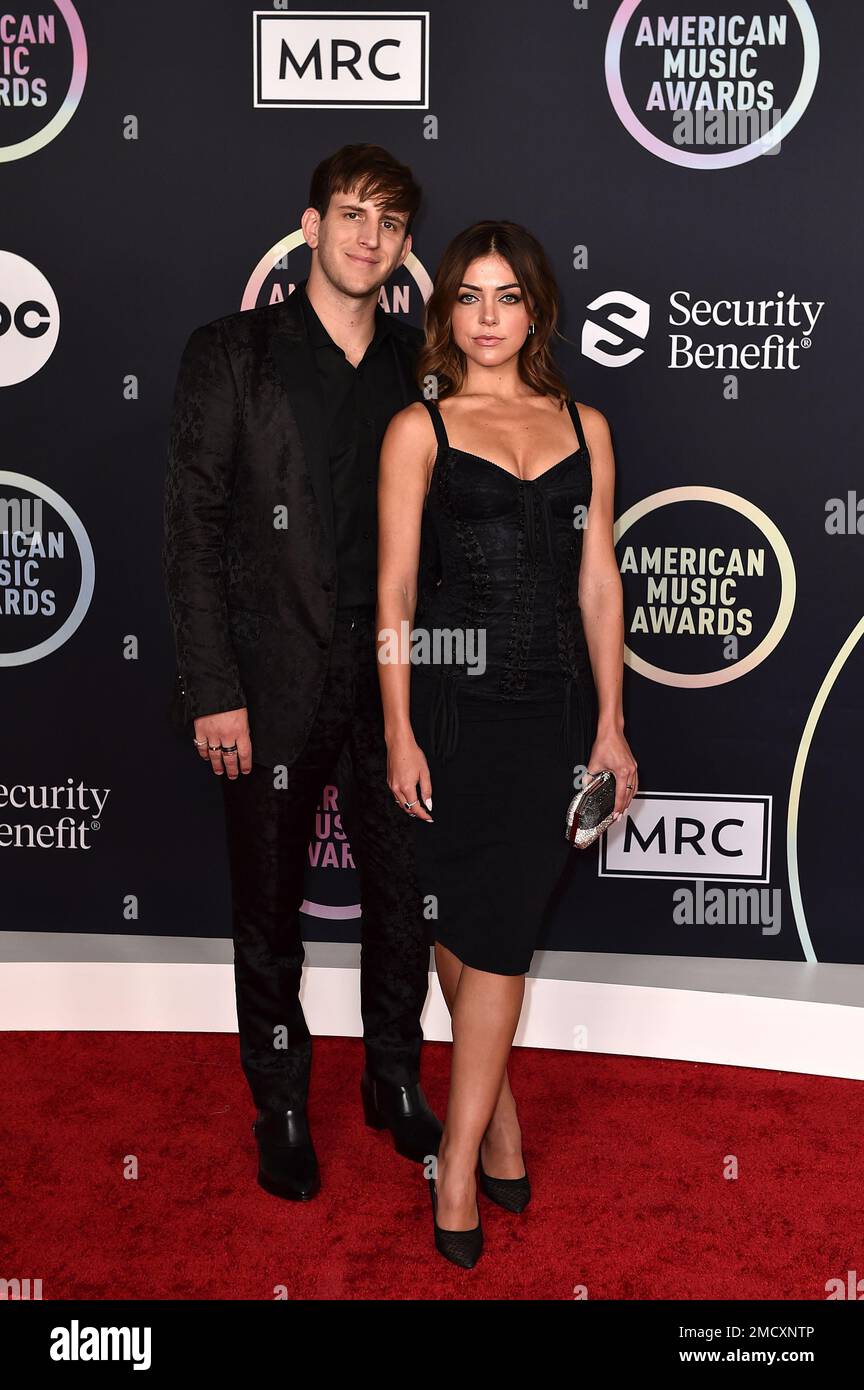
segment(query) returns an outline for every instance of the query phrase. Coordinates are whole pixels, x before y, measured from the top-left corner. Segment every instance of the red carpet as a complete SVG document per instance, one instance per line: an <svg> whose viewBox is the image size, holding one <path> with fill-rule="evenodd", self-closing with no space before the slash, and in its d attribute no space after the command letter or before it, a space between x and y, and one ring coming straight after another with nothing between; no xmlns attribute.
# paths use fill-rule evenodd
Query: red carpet
<svg viewBox="0 0 864 1390"><path fill-rule="evenodd" d="M364 1127L359 1099L362 1046L356 1039L316 1038L309 1115L322 1172L322 1193L307 1205L269 1197L255 1184L254 1112L239 1065L237 1037L232 1035L3 1033L0 1257L4 1277L42 1278L44 1299L273 1299L282 1285L291 1299L571 1299L582 1284L591 1299L825 1299L825 1280L864 1270L861 1173L864 1168L864 1089L858 1082L677 1062L517 1048L510 1062L535 1197L523 1216L509 1215L480 1197L487 1247L473 1272L454 1269L433 1249L431 1207L421 1168L394 1154L389 1136ZM425 1044L423 1085L430 1102L443 1119L450 1048ZM738 1180L722 1176L728 1154L738 1159ZM138 1158L138 1180L122 1176L129 1154Z"/></svg>

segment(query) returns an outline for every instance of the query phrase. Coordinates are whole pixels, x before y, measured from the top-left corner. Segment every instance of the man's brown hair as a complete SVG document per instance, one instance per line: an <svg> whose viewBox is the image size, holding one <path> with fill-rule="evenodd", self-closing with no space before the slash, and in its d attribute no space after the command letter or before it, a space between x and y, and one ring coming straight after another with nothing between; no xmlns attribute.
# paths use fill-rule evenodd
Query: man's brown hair
<svg viewBox="0 0 864 1390"><path fill-rule="evenodd" d="M397 161L386 149L374 144L353 144L342 147L318 165L311 178L308 202L324 219L333 195L355 189L359 201L373 200L381 209L401 213L406 216L405 236L409 233L422 199L422 191L408 166Z"/></svg>

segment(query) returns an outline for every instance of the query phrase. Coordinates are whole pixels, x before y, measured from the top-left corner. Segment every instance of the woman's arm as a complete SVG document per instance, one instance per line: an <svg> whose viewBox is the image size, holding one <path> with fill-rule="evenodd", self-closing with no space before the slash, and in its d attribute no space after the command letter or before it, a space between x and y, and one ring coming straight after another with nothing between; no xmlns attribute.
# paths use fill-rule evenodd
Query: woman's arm
<svg viewBox="0 0 864 1390"><path fill-rule="evenodd" d="M615 811L620 814L628 806L637 787L636 764L623 733L624 723L622 699L624 634L623 589L614 547L614 495L615 465L608 422L600 411L583 405L579 410L591 456L592 494L584 537L579 584L579 600L598 701L597 737L589 760L589 770L610 766L616 775L617 789Z"/></svg>
<svg viewBox="0 0 864 1390"><path fill-rule="evenodd" d="M388 751L388 784L402 807L416 799L418 782L422 799L431 803L431 783L426 759L417 745L410 722L410 636L416 610L422 513L435 453L435 435L425 406L417 401L393 416L385 433L380 452L378 490L378 581L376 622L379 684L381 689L385 740ZM420 803L410 810L419 819L432 820ZM402 648L403 622L407 636L404 654Z"/></svg>

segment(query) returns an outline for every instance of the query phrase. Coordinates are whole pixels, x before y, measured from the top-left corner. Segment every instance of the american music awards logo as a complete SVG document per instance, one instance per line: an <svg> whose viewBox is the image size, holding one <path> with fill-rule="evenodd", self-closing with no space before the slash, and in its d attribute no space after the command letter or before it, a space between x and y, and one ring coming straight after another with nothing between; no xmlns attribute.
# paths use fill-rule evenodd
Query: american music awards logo
<svg viewBox="0 0 864 1390"><path fill-rule="evenodd" d="M81 21L71 0L56 0L36 12L23 5L4 0L0 13L0 110L2 114L0 162L14 161L32 154L49 144L67 125L76 111L84 90L88 65L87 45Z"/></svg>
<svg viewBox="0 0 864 1390"><path fill-rule="evenodd" d="M775 152L804 115L815 88L819 67L819 37L814 17L806 0L780 0L768 10L753 4L736 4L731 14L720 5L659 3L655 0L622 0L610 27L605 52L605 75L610 101L626 131L652 155L685 168L708 170L729 168Z"/></svg>
<svg viewBox="0 0 864 1390"><path fill-rule="evenodd" d="M95 560L89 536L81 520L66 499L38 479L0 469L0 667L22 666L47 656L67 642L83 621L91 602L95 583Z"/></svg>
<svg viewBox="0 0 864 1390"><path fill-rule="evenodd" d="M702 485L670 488L646 497L627 510L615 523L614 534L625 599L625 661L642 675L663 685L691 688L715 686L740 678L762 663L780 642L788 626L795 605L796 583L794 561L783 535L770 517L746 498L726 490Z"/></svg>

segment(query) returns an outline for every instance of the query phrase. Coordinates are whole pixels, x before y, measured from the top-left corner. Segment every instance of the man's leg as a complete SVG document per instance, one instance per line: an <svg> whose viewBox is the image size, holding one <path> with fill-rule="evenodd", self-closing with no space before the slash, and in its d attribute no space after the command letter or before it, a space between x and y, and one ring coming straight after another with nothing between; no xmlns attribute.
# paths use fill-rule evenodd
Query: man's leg
<svg viewBox="0 0 864 1390"><path fill-rule="evenodd" d="M409 1087L418 1081L422 1038L420 1018L428 990L430 941L415 869L413 832L415 828L406 812L398 806L387 782L387 759L376 657L373 617L357 627L357 691L349 737L353 777L352 795L344 808L344 818L360 883L362 912L361 1003L367 1071L375 1080Z"/></svg>
<svg viewBox="0 0 864 1390"><path fill-rule="evenodd" d="M288 769L286 787L274 788L274 770L254 762L251 772L231 781L223 774L224 795L232 890L235 988L242 1067L258 1109L285 1110L306 1105L311 1061L311 1040L299 997L304 957L299 911L303 898L305 853L313 831L318 798L325 778L318 767Z"/></svg>
<svg viewBox="0 0 864 1390"><path fill-rule="evenodd" d="M222 774L232 889L235 984L242 1067L259 1110L285 1110L306 1106L311 1059L311 1040L299 997L304 956L299 909L303 900L305 871L318 801L344 743L354 694L354 671L348 623L337 621L327 677L315 723L300 758L287 769L273 769L257 764L233 781Z"/></svg>

